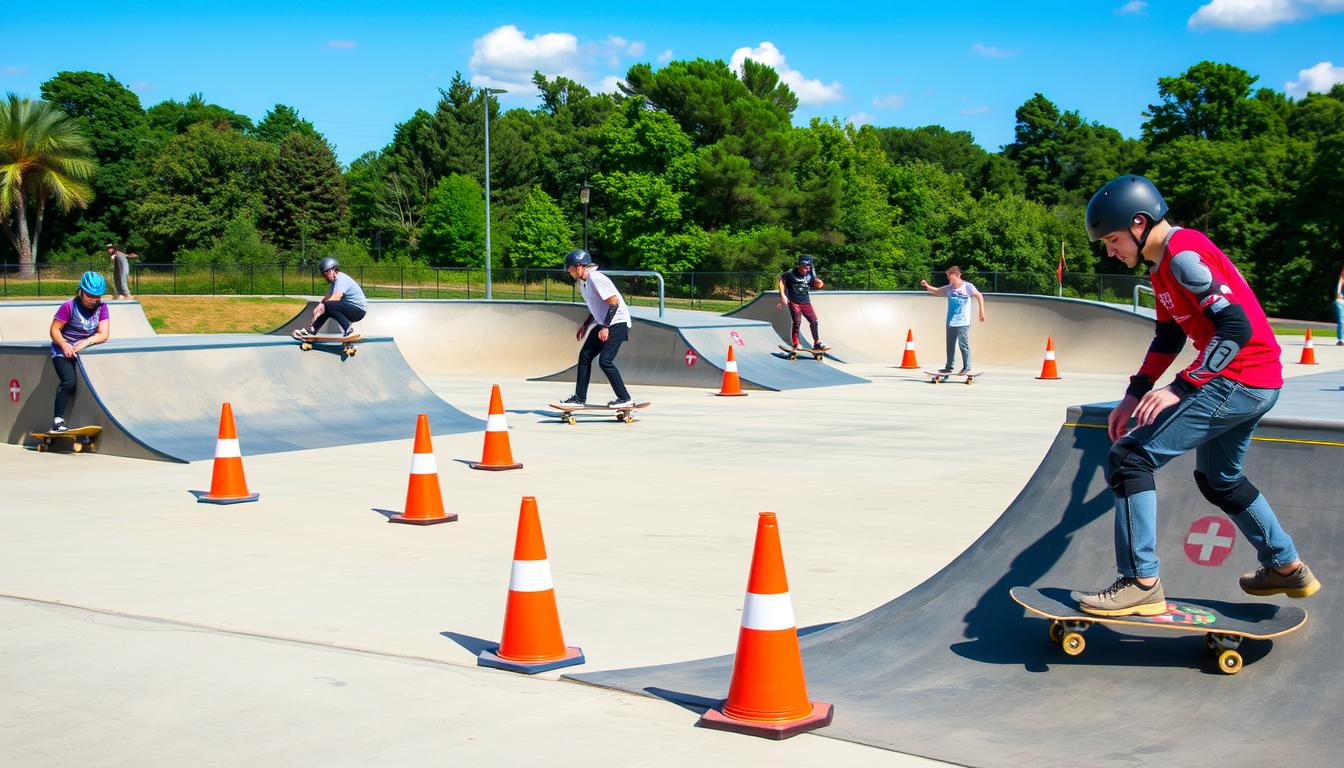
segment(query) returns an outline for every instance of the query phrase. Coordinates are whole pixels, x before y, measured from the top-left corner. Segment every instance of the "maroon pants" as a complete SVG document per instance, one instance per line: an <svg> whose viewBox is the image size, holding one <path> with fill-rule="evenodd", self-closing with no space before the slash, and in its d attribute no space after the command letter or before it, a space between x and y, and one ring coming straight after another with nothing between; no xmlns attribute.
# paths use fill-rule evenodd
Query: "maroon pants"
<svg viewBox="0 0 1344 768"><path fill-rule="evenodd" d="M807 318L814 346L820 344L817 317L811 303L803 304L791 302L789 306L792 319L791 336L792 344L795 348L799 347L799 334L802 318Z"/></svg>

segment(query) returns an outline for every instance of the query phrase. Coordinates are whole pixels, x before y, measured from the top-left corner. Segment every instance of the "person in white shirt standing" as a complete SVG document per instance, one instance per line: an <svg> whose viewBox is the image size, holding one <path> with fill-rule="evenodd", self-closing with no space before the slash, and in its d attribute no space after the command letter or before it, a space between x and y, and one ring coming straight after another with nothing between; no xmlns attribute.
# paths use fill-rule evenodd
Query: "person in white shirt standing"
<svg viewBox="0 0 1344 768"><path fill-rule="evenodd" d="M583 340L590 327L596 323L596 330L589 334L579 352L575 390L573 395L561 402L568 405L586 405L587 392L594 357L612 386L616 399L608 403L606 407L617 408L633 405L633 401L614 362L621 345L629 339L629 330L632 324L629 309L611 279L600 273L588 252L582 249L575 249L565 255L565 265L567 272L578 284L589 314L576 332L576 339Z"/></svg>

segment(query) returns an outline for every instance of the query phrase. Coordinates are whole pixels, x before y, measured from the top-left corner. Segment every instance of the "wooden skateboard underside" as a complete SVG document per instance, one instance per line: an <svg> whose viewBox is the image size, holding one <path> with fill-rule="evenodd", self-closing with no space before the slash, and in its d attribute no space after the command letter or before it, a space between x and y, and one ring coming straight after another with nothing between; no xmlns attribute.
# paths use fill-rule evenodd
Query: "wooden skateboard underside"
<svg viewBox="0 0 1344 768"><path fill-rule="evenodd" d="M310 335L294 336L299 343L302 350L307 351L320 344L340 344L345 355L355 355L359 349L354 345L362 339L362 335L357 334L350 336Z"/></svg>
<svg viewBox="0 0 1344 768"><path fill-rule="evenodd" d="M1065 653L1072 656L1080 655L1086 646L1082 634L1094 624L1205 634L1205 647L1217 657L1219 670L1227 674L1234 674L1242 668L1242 658L1236 649L1244 639L1268 639L1287 635L1306 624L1307 612L1301 608L1280 606L1268 603L1227 603L1174 598L1167 600L1167 612L1154 616L1099 616L1081 612L1063 589L1040 590L1024 587L1015 587L1010 590L1010 597L1029 612L1050 620L1049 636L1052 641L1060 644Z"/></svg>
<svg viewBox="0 0 1344 768"><path fill-rule="evenodd" d="M785 353L788 360L796 360L800 355L809 356L816 360L822 360L830 349L829 347L823 347L819 349L804 347L792 347L782 344L778 346L781 351Z"/></svg>
<svg viewBox="0 0 1344 768"><path fill-rule="evenodd" d="M635 420L633 416L633 411L642 409L652 405L650 401L635 403L630 406L619 408L614 408L606 406L587 405L581 406L550 403L551 407L561 412L561 420L571 425L576 423L575 414L579 412L602 412L615 414L617 420L627 423L631 423Z"/></svg>
<svg viewBox="0 0 1344 768"><path fill-rule="evenodd" d="M102 426L89 426L70 429L63 432L31 432L30 436L39 441L36 445L37 452L45 452L50 450L54 442L64 439L70 439L72 452L96 452L97 446L96 438L102 430Z"/></svg>

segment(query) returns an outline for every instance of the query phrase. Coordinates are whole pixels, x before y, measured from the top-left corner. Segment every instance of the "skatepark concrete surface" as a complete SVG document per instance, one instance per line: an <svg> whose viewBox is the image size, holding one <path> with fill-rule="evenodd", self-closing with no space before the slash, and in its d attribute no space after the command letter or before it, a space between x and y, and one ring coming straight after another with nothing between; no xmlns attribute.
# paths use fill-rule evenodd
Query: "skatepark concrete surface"
<svg viewBox="0 0 1344 768"><path fill-rule="evenodd" d="M1305 603L1313 620L1230 678L1207 672L1188 645L1088 633L1089 651L1075 661L1051 654L1043 628L996 602L987 586L1006 579L1109 578L1110 551L1096 470L1078 473L1080 506L1050 536L1018 496L1058 499L1070 465L1086 469L1069 436L1097 437L1068 407L1117 398L1137 357L1120 373L1075 373L1061 354L1061 381L1037 381L1038 365L988 368L976 385L929 385L919 373L895 368L892 361L842 366L870 382L716 398L707 386L631 386L636 399L653 401L634 425L596 417L565 426L544 405L570 393L567 383L420 371L431 392L474 418L484 418L491 383L501 384L518 472L474 472L463 462L481 458L481 432L435 435L434 444L445 505L460 521L426 528L388 525L379 510L400 510L405 498L413 419L400 426L405 438L255 455L248 451L265 426L239 427L248 484L262 501L229 507L198 505L187 491L209 485L211 462L169 463L103 455L41 454L0 444L0 525L6 546L0 569L0 765L108 765L693 765L730 764L904 766L949 762L991 765L1178 765L1189 752L1124 748L1061 755L1030 743L1071 737L1055 721L1033 719L1057 694L1064 709L1086 694L1089 726L1122 718L1126 698L1109 699L1100 681L1162 679L1179 689L1159 695L1163 716L1183 701L1184 718L1157 723L1156 746L1215 723L1219 751L1269 749L1262 733L1246 728L1245 700L1306 697L1312 743L1338 750L1340 735L1322 730L1337 708L1335 667L1317 662L1336 645L1332 590L1337 563L1337 501L1290 484L1287 454L1299 450L1302 483L1332 484L1340 463L1306 443L1256 443L1253 463L1272 450L1276 468L1263 481L1288 525L1307 518L1299 543L1328 590ZM794 609L804 636L811 694L838 704L833 726L780 743L696 728L699 699L725 696L729 678L706 671L734 646L759 511L778 512ZM474 652L499 640L519 500L537 496L567 644L583 647L588 663L528 678L476 667ZM1303 378L1302 393L1283 396L1293 418L1338 418L1327 410L1344 377ZM1318 347L1319 367L1285 366L1292 376L1344 370L1344 348ZM624 676L639 694L565 680L561 674ZM1213 691L1226 695L1243 731L1228 734ZM1181 498L1192 494L1187 466L1164 473ZM957 623L983 630L1000 622L1022 633L957 635ZM1053 571L1032 553L1030 531L1060 563ZM917 626L882 623L892 616L931 618ZM1172 576L1197 592L1214 583L1183 580L1190 567ZM599 372L590 399L610 397ZM960 740L970 761L942 747ZM1291 756L1296 764L1313 765L1314 753ZM647 667L693 661L655 674ZM701 698L673 703L673 690ZM1004 571L1023 552L1031 562ZM970 721L990 708L999 719ZM1043 465L1059 477L1044 485Z"/></svg>

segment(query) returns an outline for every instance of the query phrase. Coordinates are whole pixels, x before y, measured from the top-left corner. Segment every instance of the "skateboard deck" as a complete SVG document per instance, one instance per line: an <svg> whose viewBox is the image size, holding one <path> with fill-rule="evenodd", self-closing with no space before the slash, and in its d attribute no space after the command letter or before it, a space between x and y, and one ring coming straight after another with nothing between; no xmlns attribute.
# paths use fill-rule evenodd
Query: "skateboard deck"
<svg viewBox="0 0 1344 768"><path fill-rule="evenodd" d="M929 377L931 383L938 384L953 378L964 378L967 385L973 384L975 379L982 375L984 372L954 373L944 373L937 371L929 371L925 370L925 375Z"/></svg>
<svg viewBox="0 0 1344 768"><path fill-rule="evenodd" d="M311 350L315 345L324 344L342 344L342 353L348 356L354 356L358 350L356 343L362 340L360 333L349 336L323 335L297 335L293 337L300 343L300 348L305 351Z"/></svg>
<svg viewBox="0 0 1344 768"><path fill-rule="evenodd" d="M1112 617L1093 615L1080 611L1066 590L1014 587L1009 591L1012 599L1033 614L1050 619L1049 638L1060 645L1066 654L1077 657L1085 648L1083 633L1093 624L1105 624L1120 627L1137 627L1179 632L1204 634L1204 647L1216 657L1218 669L1225 674L1236 674L1242 667L1243 659L1237 649L1244 639L1262 640L1284 636L1300 628L1307 622L1307 611L1294 606L1281 606L1269 603L1232 603L1174 598L1167 599L1167 612L1154 616L1126 616Z"/></svg>
<svg viewBox="0 0 1344 768"><path fill-rule="evenodd" d="M800 355L809 356L816 360L822 360L831 347L823 347L818 349L807 347L792 347L781 344L777 346L786 354L788 360L796 360Z"/></svg>
<svg viewBox="0 0 1344 768"><path fill-rule="evenodd" d="M651 401L637 402L630 406L619 408L614 408L606 406L588 405L580 406L552 403L548 404L553 408L561 412L561 420L572 425L576 423L575 414L579 412L599 412L614 413L618 421L626 423L631 423L635 421L633 411L642 409L651 405Z"/></svg>
<svg viewBox="0 0 1344 768"><path fill-rule="evenodd" d="M96 438L102 430L102 426L88 426L84 427L73 428L63 432L31 432L30 436L40 441L36 444L36 451L42 452L50 451L54 442L64 439L72 440L71 450L76 453L86 451L91 453L96 452L97 446Z"/></svg>

